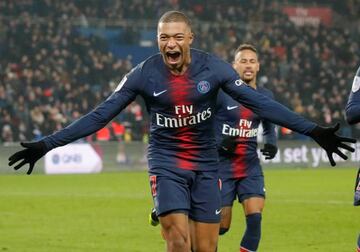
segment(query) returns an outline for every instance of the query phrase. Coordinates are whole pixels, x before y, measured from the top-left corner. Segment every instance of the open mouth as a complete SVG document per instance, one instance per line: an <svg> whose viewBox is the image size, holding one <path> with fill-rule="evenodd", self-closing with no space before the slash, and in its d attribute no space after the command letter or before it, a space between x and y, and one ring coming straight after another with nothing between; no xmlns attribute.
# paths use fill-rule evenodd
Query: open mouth
<svg viewBox="0 0 360 252"><path fill-rule="evenodd" d="M252 76L253 74L253 72L251 71L244 71L244 76Z"/></svg>
<svg viewBox="0 0 360 252"><path fill-rule="evenodd" d="M177 63L179 61L181 54L180 52L167 52L166 55L170 64L173 63Z"/></svg>

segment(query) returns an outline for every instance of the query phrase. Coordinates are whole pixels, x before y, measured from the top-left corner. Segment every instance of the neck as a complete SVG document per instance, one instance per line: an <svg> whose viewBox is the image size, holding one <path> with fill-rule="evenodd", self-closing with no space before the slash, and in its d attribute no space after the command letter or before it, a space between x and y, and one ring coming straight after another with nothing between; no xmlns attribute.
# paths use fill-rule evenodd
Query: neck
<svg viewBox="0 0 360 252"><path fill-rule="evenodd" d="M171 73L171 74L176 75L181 75L185 74L185 73L189 67L191 62L191 58L190 51L189 53L185 59L183 64L179 67L177 68L169 69Z"/></svg>
<svg viewBox="0 0 360 252"><path fill-rule="evenodd" d="M257 89L256 80L257 79L253 79L249 82L247 82L248 85L255 89Z"/></svg>
<svg viewBox="0 0 360 252"><path fill-rule="evenodd" d="M186 64L182 65L181 67L172 69L169 69L171 73L171 74L176 75L183 75L186 71L188 69L188 65L184 65Z"/></svg>

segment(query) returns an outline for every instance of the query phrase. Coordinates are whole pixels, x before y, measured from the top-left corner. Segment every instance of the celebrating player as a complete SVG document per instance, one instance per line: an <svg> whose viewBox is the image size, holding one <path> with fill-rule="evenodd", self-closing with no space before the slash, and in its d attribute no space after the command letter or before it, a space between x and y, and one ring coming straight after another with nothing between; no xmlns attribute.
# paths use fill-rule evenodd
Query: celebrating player
<svg viewBox="0 0 360 252"><path fill-rule="evenodd" d="M265 196L264 187L264 179L257 152L257 139L258 127L262 120L250 110L246 108L226 94L220 90L217 100L217 110L215 118L217 142L219 147L220 165L219 173L222 183L221 198L222 196L222 205L220 231L221 235L226 233L229 229L231 223L232 211L232 206L236 196L243 205L245 214L247 221L247 230L244 235L241 245L241 251L256 251L260 239L261 217L261 213L264 206L264 200ZM256 86L256 77L259 70L259 63L256 48L248 44L244 44L239 46L235 53L235 58L233 66L240 76L243 81L259 92L271 98L273 97L271 91ZM274 158L277 152L276 141L276 135L274 125L264 120L263 123L265 143L264 148L261 150L268 160ZM154 208L149 216L149 221L151 225L156 226L159 222Z"/></svg>
<svg viewBox="0 0 360 252"><path fill-rule="evenodd" d="M352 88L348 101L347 105L345 109L346 115L346 119L349 124L353 124L358 123L360 122L360 90L359 92L360 86L360 67L359 67L353 81ZM354 206L359 206L360 204L360 169L359 167L357 174L355 182L355 187L354 192L355 190L354 201ZM357 251L360 252L360 235L359 233L357 244Z"/></svg>
<svg viewBox="0 0 360 252"><path fill-rule="evenodd" d="M140 94L144 99L150 116L151 123L148 159L150 184L156 210L166 242L167 251L189 251L192 243L193 250L199 252L215 251L217 243L220 218L220 192L218 186L218 158L213 123L218 90L221 88L233 98L265 119L311 137L326 150L331 164L335 165L332 155L336 153L343 158L347 158L338 148L355 151L343 142L353 142L355 140L336 136L337 127L325 128L318 126L259 93L241 81L236 71L227 63L204 52L190 48L194 38L189 19L181 12L171 11L165 13L158 22L157 37L160 53L153 56L142 62L123 78L111 96L92 111L63 129L36 142L22 143L24 149L9 157L9 166L17 163L14 168L18 169L29 162L28 174L30 174L37 160L50 150L91 134L102 128Z"/></svg>
<svg viewBox="0 0 360 252"><path fill-rule="evenodd" d="M256 251L260 240L261 230L261 218L265 197L264 178L257 152L257 137L259 124L262 122L264 130L264 136L265 142L264 147L261 151L268 160L274 158L277 152L276 141L276 135L274 125L266 121L262 121L260 117L221 91L220 90L218 98L218 109L216 115L216 134L219 145L219 158L220 162L219 169L219 175L222 182L221 196L222 198L222 207L220 229L220 235L225 234L229 230L232 217L232 206L234 201L237 197L243 208L246 219L246 230L240 244L240 251ZM257 86L256 81L257 74L260 68L256 48L248 44L244 44L239 46L235 52L234 67L244 82L258 92L272 98L273 96L271 91Z"/></svg>

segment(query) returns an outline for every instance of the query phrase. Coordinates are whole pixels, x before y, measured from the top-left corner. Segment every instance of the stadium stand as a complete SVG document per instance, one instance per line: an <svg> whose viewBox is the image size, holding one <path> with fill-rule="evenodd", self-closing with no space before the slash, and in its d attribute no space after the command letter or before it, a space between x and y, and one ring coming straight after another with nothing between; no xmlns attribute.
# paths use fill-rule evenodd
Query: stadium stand
<svg viewBox="0 0 360 252"><path fill-rule="evenodd" d="M157 51L155 40L156 32L156 21L163 12L170 9L181 9L194 19L196 39L194 47L212 52L231 62L233 52L240 43L253 42L258 48L262 67L259 82L274 91L277 100L320 124L332 124L337 121L343 122L343 111L354 72L359 62L360 26L357 17L360 5L358 0L338 1L316 1L302 1L301 5L296 1L267 1L263 0L245 1L241 0L221 2L213 0L205 1L192 1L166 0L151 1L145 0L69 1L32 0L4 1L0 3L0 119L1 142L9 142L35 139L55 131L85 113L110 94L125 73L141 60ZM141 101L137 101L114 120L128 129L136 140L141 139L146 130L147 121ZM328 15L326 19L303 25L297 24L284 7L300 12L314 8ZM343 134L356 135L356 129L345 127ZM283 137L280 130L280 137L289 138L300 137L287 132ZM113 132L108 139L117 139Z"/></svg>

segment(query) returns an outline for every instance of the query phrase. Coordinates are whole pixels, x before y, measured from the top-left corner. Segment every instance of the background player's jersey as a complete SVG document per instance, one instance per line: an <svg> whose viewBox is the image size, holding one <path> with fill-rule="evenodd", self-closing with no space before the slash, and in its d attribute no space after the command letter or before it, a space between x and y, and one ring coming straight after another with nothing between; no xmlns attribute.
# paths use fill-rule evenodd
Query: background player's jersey
<svg viewBox="0 0 360 252"><path fill-rule="evenodd" d="M66 144L95 132L104 126L132 101L139 95L143 97L151 119L149 148L148 155L150 169L158 167L173 169L178 168L192 170L212 170L217 169L218 157L215 138L213 121L216 104L216 99L219 88L221 88L235 99L251 109L260 116L304 134L308 134L316 125L301 117L250 88L240 80L238 75L231 65L213 56L198 50L191 49L191 63L185 74L180 76L173 76L164 63L161 54L157 54L149 58L134 68L130 73L125 76L111 96L92 111L62 130L44 139L46 146L50 149Z"/></svg>
<svg viewBox="0 0 360 252"><path fill-rule="evenodd" d="M346 115L346 119L349 124L353 124L358 123L360 122L360 67L359 67L353 81L352 88L348 101L347 105L345 109ZM360 167L356 178L355 188L354 203L355 207L360 205ZM359 234L358 245L359 247L360 245L360 236Z"/></svg>
<svg viewBox="0 0 360 252"><path fill-rule="evenodd" d="M219 148L220 163L219 170L221 178L239 178L251 175L261 175L262 171L257 152L257 145L258 127L262 121L263 127L264 142L269 144L276 145L276 135L274 125L265 120L263 120L256 114L233 99L220 90L217 101L216 126L216 135L218 146L220 146L224 137L233 137L237 144L233 153L226 152ZM273 95L271 91L264 88L259 87L255 90L273 99Z"/></svg>
<svg viewBox="0 0 360 252"><path fill-rule="evenodd" d="M352 124L360 122L360 67L359 67L353 81L352 88L348 101L347 105L345 109L346 115L346 119L348 123Z"/></svg>

